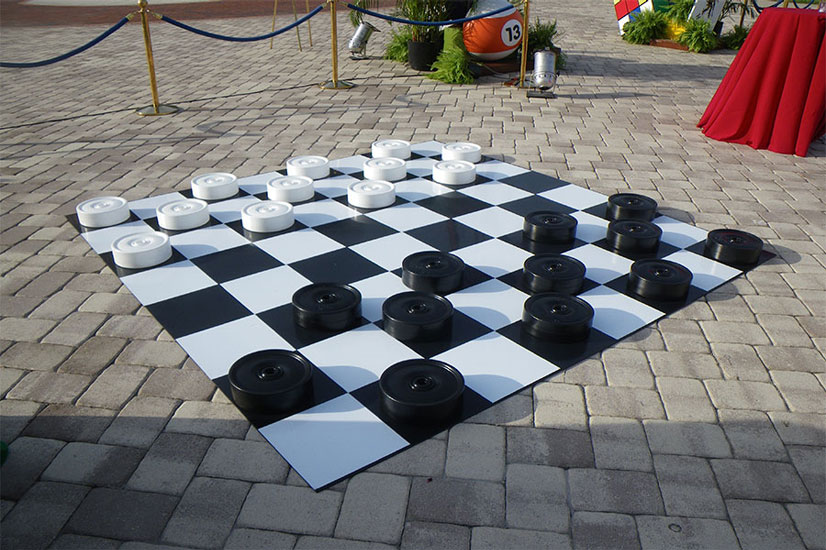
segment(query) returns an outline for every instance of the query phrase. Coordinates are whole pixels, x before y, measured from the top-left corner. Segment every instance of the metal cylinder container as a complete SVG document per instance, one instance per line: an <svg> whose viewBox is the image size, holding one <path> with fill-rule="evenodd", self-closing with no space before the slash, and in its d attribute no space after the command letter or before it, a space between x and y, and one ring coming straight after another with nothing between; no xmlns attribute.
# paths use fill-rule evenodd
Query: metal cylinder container
<svg viewBox="0 0 826 550"><path fill-rule="evenodd" d="M373 25L367 22L361 22L357 28L353 36L348 43L348 50L350 51L351 57L360 59L365 57L367 43L369 38L376 29Z"/></svg>
<svg viewBox="0 0 826 550"><path fill-rule="evenodd" d="M534 57L533 82L534 86L542 90L549 89L555 85L557 77L556 72L556 53L550 50L546 49L535 52Z"/></svg>

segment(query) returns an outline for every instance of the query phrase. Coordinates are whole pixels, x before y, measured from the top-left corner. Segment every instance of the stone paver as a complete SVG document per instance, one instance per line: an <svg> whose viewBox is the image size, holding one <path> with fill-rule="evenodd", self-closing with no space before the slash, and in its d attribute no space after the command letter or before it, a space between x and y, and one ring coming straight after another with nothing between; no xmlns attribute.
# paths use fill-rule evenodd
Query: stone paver
<svg viewBox="0 0 826 550"><path fill-rule="evenodd" d="M250 484L239 481L196 477L188 486L163 533L162 541L183 546L191 546L201 548L220 548L232 529L239 511L250 488Z"/></svg>
<svg viewBox="0 0 826 550"><path fill-rule="evenodd" d="M569 513L567 503L567 481L563 469L545 466L518 464L512 464L508 467L506 479L506 521L509 528L536 530L550 530L558 532L567 532L569 528Z"/></svg>
<svg viewBox="0 0 826 550"><path fill-rule="evenodd" d="M400 542L404 525L407 497L410 485L408 478L387 474L363 473L352 478L348 483L335 531L336 537L347 539L356 539L393 544Z"/></svg>
<svg viewBox="0 0 826 550"><path fill-rule="evenodd" d="M494 481L503 479L505 471L505 429L493 426L469 424L460 424L450 429L448 436L447 458L445 468L445 475L451 477L488 480Z"/></svg>
<svg viewBox="0 0 826 550"><path fill-rule="evenodd" d="M560 75L554 100L526 99L524 90L503 85L502 73L463 87L443 84L380 57L390 32L372 36L369 61L339 56L339 75L358 84L348 91L321 91L315 83L330 79L329 48L320 18L314 44L298 50L293 32L277 36L272 44L226 45L156 23L153 41L161 99L184 108L172 117L136 117L131 110L147 98L146 74L136 70L134 23L80 56L33 71L0 68L0 217L0 415L0 436L12 449L2 472L2 547L162 549L202 547L373 550L396 548L556 548L823 547L826 427L826 186L823 138L802 158L707 139L695 126L736 54L722 49L708 56L628 44L619 39L614 12L600 0L532 3L532 17L557 22L569 66ZM755 232L778 257L610 348L495 405L465 422L321 492L313 492L238 412L66 221L79 201L104 194L138 199L187 188L193 175L227 170L243 177L279 169L292 155L317 154L337 158L367 151L373 141L390 137L412 140L473 141L484 153L601 193L640 192L656 198L661 212L706 230L724 226ZM112 17L78 27L64 16L50 21L51 7L4 3L0 37L3 61L46 59L102 31L129 9L98 7ZM271 26L272 3L244 2L254 12L242 20L206 2L172 13L178 20L238 37ZM14 26L13 10L39 10L33 26ZM279 9L278 27L293 20L288 9ZM224 487L231 500L223 509L215 497ZM342 8L339 35L352 32ZM26 547L16 543L36 525Z"/></svg>
<svg viewBox="0 0 826 550"><path fill-rule="evenodd" d="M741 546L745 548L774 548L803 549L804 546L794 527L792 522L783 505L776 503L745 500L728 500L726 505Z"/></svg>
<svg viewBox="0 0 826 550"><path fill-rule="evenodd" d="M636 520L642 550L658 550L709 548L737 548L739 544L734 531L729 523L721 520L675 517L651 516L638 516Z"/></svg>
<svg viewBox="0 0 826 550"><path fill-rule="evenodd" d="M596 550L639 550L640 546L637 534L637 529L633 517L629 515L579 511L574 513L572 521L572 534L575 548L586 548Z"/></svg>

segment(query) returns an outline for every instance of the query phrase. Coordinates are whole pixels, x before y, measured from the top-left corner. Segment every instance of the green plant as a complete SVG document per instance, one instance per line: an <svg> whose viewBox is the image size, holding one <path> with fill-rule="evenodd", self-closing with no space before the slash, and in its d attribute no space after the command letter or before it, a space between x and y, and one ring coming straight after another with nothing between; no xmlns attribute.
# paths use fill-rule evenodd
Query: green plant
<svg viewBox="0 0 826 550"><path fill-rule="evenodd" d="M391 30L390 38L385 50L384 59L400 62L402 63L407 62L408 50L408 41L412 39L412 33L408 26L398 27Z"/></svg>
<svg viewBox="0 0 826 550"><path fill-rule="evenodd" d="M470 59L463 42L462 29L457 27L451 27L444 30L444 45L443 49L432 66L434 72L427 75L428 78L452 84L471 84L476 80L470 69Z"/></svg>
<svg viewBox="0 0 826 550"><path fill-rule="evenodd" d="M677 22L686 22L695 3L695 0L671 0L669 6L664 13L668 18Z"/></svg>
<svg viewBox="0 0 826 550"><path fill-rule="evenodd" d="M426 22L434 22L447 20L447 4L446 0L397 0L396 9L396 13L407 20ZM412 40L418 42L435 42L440 33L440 29L436 26L432 26L410 25L411 35Z"/></svg>
<svg viewBox="0 0 826 550"><path fill-rule="evenodd" d="M561 35L558 29L556 20L550 23L543 23L537 18L532 25L528 26L528 55L530 60L536 52L545 49L549 49L553 51L557 54L556 69L560 70L565 67L567 60L567 56L563 53L561 49L554 44L553 40ZM521 56L521 43L515 55Z"/></svg>
<svg viewBox="0 0 826 550"><path fill-rule="evenodd" d="M667 32L668 19L664 13L651 10L647 10L636 14L635 18L627 23L623 27L623 39L633 44L649 44L652 40L665 37Z"/></svg>
<svg viewBox="0 0 826 550"><path fill-rule="evenodd" d="M748 35L750 28L737 25L735 25L731 30L724 34L721 38L722 43L725 48L735 50L739 50Z"/></svg>
<svg viewBox="0 0 826 550"><path fill-rule="evenodd" d="M708 21L700 19L691 19L685 23L685 30L682 35L678 38L678 42L688 47L690 51L698 53L705 53L715 48L718 44L718 39L712 31Z"/></svg>
<svg viewBox="0 0 826 550"><path fill-rule="evenodd" d="M356 6L361 8L374 11L378 8L379 2L378 0L351 0L351 3ZM363 14L355 10L349 10L349 18L353 27L358 27L363 20Z"/></svg>

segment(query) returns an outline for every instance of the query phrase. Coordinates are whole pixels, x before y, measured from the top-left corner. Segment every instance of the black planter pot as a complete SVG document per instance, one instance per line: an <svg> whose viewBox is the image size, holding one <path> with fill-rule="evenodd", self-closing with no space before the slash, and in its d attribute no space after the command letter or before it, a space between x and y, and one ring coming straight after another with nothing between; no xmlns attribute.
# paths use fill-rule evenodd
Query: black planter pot
<svg viewBox="0 0 826 550"><path fill-rule="evenodd" d="M441 48L441 45L435 42L417 42L412 40L408 42L408 62L411 68L420 71L431 71L433 64L437 58Z"/></svg>

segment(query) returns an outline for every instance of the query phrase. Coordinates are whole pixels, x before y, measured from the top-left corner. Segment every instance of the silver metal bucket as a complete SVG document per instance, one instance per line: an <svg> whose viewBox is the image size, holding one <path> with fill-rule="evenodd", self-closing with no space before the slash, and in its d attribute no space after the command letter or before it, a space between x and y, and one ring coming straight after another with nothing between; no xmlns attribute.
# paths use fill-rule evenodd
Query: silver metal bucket
<svg viewBox="0 0 826 550"><path fill-rule="evenodd" d="M368 22L362 22L357 28L353 36L348 43L348 49L353 59L364 59L366 56L366 48L368 40L372 33L378 29Z"/></svg>
<svg viewBox="0 0 826 550"><path fill-rule="evenodd" d="M546 49L535 52L534 56L533 83L535 87L544 90L552 88L555 84L557 79L556 70L556 62L557 56L555 52Z"/></svg>

